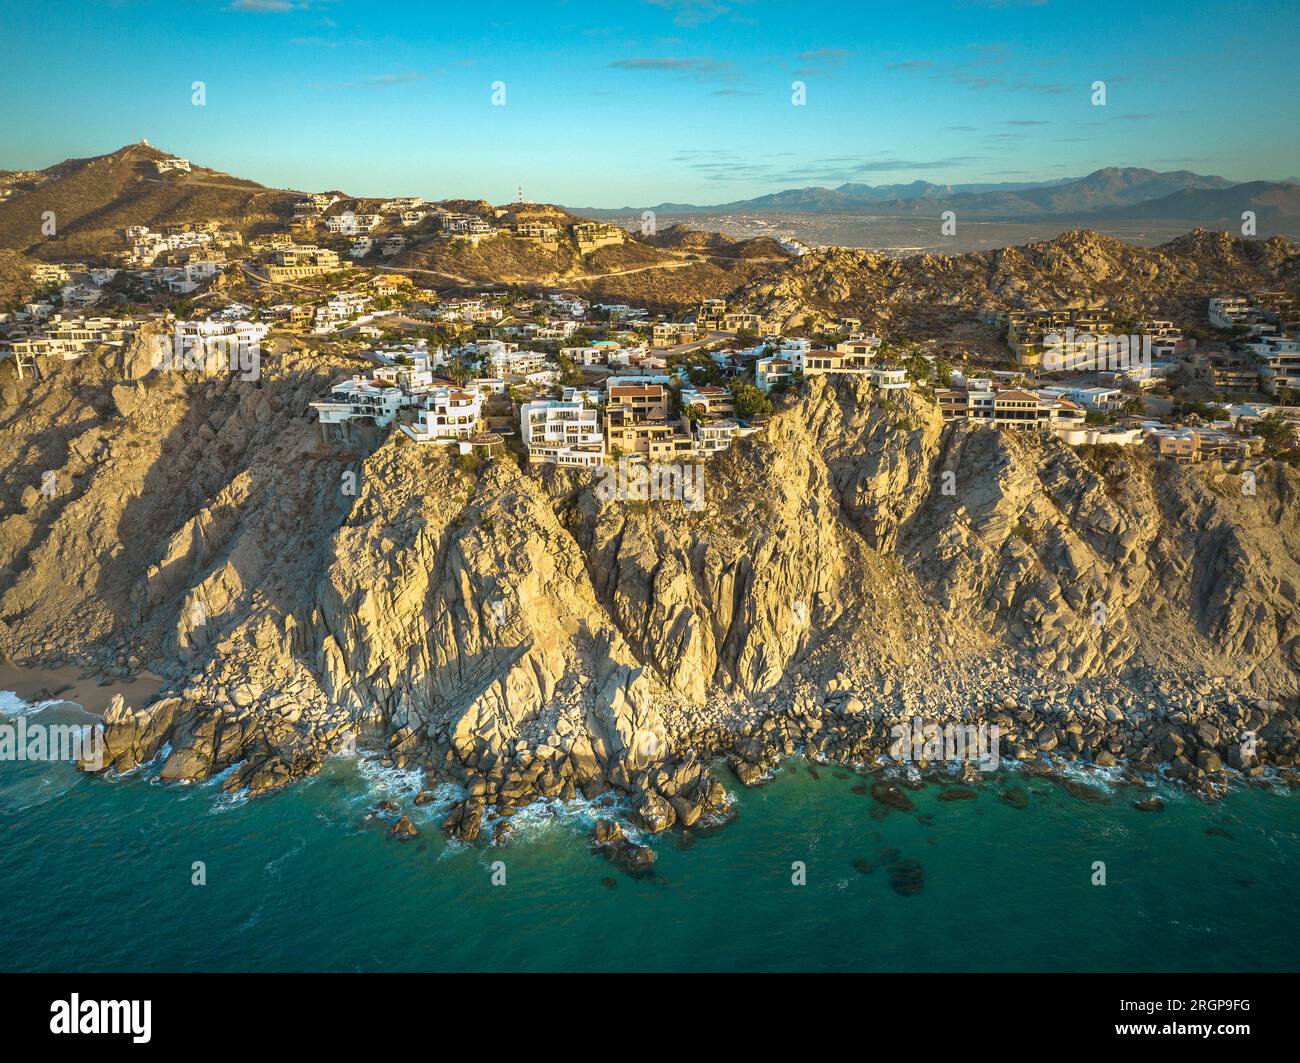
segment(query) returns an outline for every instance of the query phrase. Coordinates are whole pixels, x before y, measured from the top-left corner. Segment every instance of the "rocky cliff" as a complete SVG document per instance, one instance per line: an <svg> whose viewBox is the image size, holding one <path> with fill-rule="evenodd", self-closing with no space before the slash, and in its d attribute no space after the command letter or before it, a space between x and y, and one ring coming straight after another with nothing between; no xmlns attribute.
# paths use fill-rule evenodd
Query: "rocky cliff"
<svg viewBox="0 0 1300 1063"><path fill-rule="evenodd" d="M1142 448L1073 450L1055 440L943 422L924 395L884 400L852 381L811 380L760 432L706 465L702 504L605 499L592 474L528 469L511 454L485 461L375 433L344 449L320 442L306 406L343 367L326 355L291 352L269 358L259 381L150 370L159 337L144 333L131 350L49 367L42 381L0 380L0 649L17 660L79 663L120 676L150 666L168 682L153 705L115 705L107 717L108 769L125 770L163 754L163 778L190 781L226 772L225 787L261 792L317 769L326 754L354 741L466 787L447 827L473 838L486 805L520 805L534 796L625 791L650 830L721 813L726 801L705 762L723 752L747 781L794 748L857 761L882 755L893 722L914 715L998 721L1010 756L1053 750L1106 763L1120 755L1208 783L1226 759L1248 769L1241 734L1259 734L1259 756L1286 767L1298 753L1294 701L1300 667L1298 473L1263 462L1247 470L1158 464Z"/></svg>

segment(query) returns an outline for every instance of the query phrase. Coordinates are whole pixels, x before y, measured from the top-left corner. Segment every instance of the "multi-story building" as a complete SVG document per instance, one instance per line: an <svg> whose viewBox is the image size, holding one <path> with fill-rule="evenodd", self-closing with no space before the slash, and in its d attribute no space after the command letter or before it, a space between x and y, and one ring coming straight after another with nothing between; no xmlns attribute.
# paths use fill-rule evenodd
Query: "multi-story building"
<svg viewBox="0 0 1300 1063"><path fill-rule="evenodd" d="M694 444L685 417L676 422L670 419L671 398L666 385L650 383L630 383L616 384L611 382L606 391L606 436L611 451L616 447L624 454L640 454L651 460L669 459L693 452Z"/></svg>
<svg viewBox="0 0 1300 1063"><path fill-rule="evenodd" d="M1300 340L1284 336L1272 335L1241 345L1254 357L1258 370L1259 379L1265 391L1277 396L1282 388L1300 392Z"/></svg>
<svg viewBox="0 0 1300 1063"><path fill-rule="evenodd" d="M848 350L812 349L804 355L804 376L831 375L845 374L850 375L870 375L875 354L875 345Z"/></svg>
<svg viewBox="0 0 1300 1063"><path fill-rule="evenodd" d="M1159 457L1175 461L1179 464L1193 464L1205 460L1230 461L1248 457L1250 448L1246 438L1224 431L1183 426L1175 428L1152 428L1147 433L1147 442Z"/></svg>
<svg viewBox="0 0 1300 1063"><path fill-rule="evenodd" d="M792 384L794 380L794 367L790 360L783 357L770 356L758 359L755 365L755 383L758 388L766 393L771 391L774 387Z"/></svg>
<svg viewBox="0 0 1300 1063"><path fill-rule="evenodd" d="M599 412L578 401L543 400L524 404L520 411L520 423L524 442L528 449L530 463L546 463L564 466L593 467L601 465L605 456L605 438L601 429Z"/></svg>
<svg viewBox="0 0 1300 1063"><path fill-rule="evenodd" d="M482 418L482 399L477 391L452 387L437 387L425 396L424 403L416 412L414 425L401 425L402 431L417 442L448 442L468 439L479 431Z"/></svg>
<svg viewBox="0 0 1300 1063"><path fill-rule="evenodd" d="M701 420L694 425L695 450L702 455L709 456L729 449L740 430L736 421L728 417L719 417Z"/></svg>
<svg viewBox="0 0 1300 1063"><path fill-rule="evenodd" d="M317 411L323 434L329 425L345 425L354 420L368 422L382 428L387 427L395 421L403 400L402 392L399 387L376 383L359 376L334 384L329 399L310 403L311 407Z"/></svg>
<svg viewBox="0 0 1300 1063"><path fill-rule="evenodd" d="M729 389L715 385L707 385L698 387L684 387L680 393L682 409L698 408L705 417L731 416L735 413L734 397Z"/></svg>
<svg viewBox="0 0 1300 1063"><path fill-rule="evenodd" d="M904 368L887 365L880 366L871 366L868 370L873 386L884 391L898 391L910 389L910 382ZM849 369L840 371L854 371Z"/></svg>
<svg viewBox="0 0 1300 1063"><path fill-rule="evenodd" d="M66 318L54 317L41 329L33 335L12 340L9 347L19 362L28 362L35 356L57 355L66 360L76 359L95 347L103 344L121 346L131 339L136 328L136 321L129 319L115 319L104 317L78 318Z"/></svg>
<svg viewBox="0 0 1300 1063"><path fill-rule="evenodd" d="M339 269L340 261L337 251L306 245L282 249L275 252L275 263L266 267L269 281L276 282L311 276L333 271Z"/></svg>
<svg viewBox="0 0 1300 1063"><path fill-rule="evenodd" d="M489 371L493 376L525 375L542 370L546 364L546 354L535 351L511 351L502 350L491 353L485 362Z"/></svg>
<svg viewBox="0 0 1300 1063"><path fill-rule="evenodd" d="M1086 414L1082 407L1064 396L1011 388L999 390L986 386L963 389L940 389L936 396L944 420L966 419L991 424L999 428L1049 430L1073 428L1085 422Z"/></svg>
<svg viewBox="0 0 1300 1063"><path fill-rule="evenodd" d="M623 244L626 238L626 231L616 225L594 222L574 223L571 229L574 238L580 250L585 253L604 246Z"/></svg>

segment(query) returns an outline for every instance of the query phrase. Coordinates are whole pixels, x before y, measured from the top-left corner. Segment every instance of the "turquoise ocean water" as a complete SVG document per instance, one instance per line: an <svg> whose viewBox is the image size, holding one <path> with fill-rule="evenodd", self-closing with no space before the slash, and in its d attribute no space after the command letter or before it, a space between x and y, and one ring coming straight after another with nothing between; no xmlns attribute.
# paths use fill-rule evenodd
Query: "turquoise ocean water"
<svg viewBox="0 0 1300 1063"><path fill-rule="evenodd" d="M883 816L873 799L852 789L864 780L844 769L791 760L769 785L746 791L719 768L739 803L736 821L685 846L677 834L659 837L656 878L630 879L588 847L592 809L579 805L529 809L509 846L476 850L448 842L437 829L447 803L412 807L419 776L338 758L317 778L253 802L220 795L215 781L187 787L161 785L148 769L116 781L80 775L67 764L0 763L0 889L8 915L0 926L0 970L359 970L761 970L1300 970L1300 797L1240 786L1215 805L1166 787L1163 814L1136 812L1134 789L1108 783L1105 802L1084 802L1049 780L1003 774L981 785L975 800L940 801L938 784L909 793L917 809ZM398 843L365 814L385 796L397 800L422 830L417 839ZM889 863L919 863L924 883L905 896L891 888ZM1009 785L1025 789L1029 805L1017 809L997 796ZM1094 861L1106 863L1106 886L1092 885ZM791 884L794 861L806 865L806 886ZM205 864L207 885L191 884L195 860ZM493 885L495 861L504 862L505 885Z"/></svg>

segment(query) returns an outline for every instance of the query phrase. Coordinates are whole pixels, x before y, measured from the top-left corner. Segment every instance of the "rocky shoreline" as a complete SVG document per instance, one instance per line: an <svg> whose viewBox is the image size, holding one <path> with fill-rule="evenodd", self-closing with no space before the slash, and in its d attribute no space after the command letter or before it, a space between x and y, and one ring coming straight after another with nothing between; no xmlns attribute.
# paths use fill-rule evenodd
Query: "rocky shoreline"
<svg viewBox="0 0 1300 1063"><path fill-rule="evenodd" d="M410 727L389 733L320 729L314 742L296 730L292 755L234 762L221 784L224 792L257 797L320 770L328 756L350 746L382 767L423 771L424 786L412 804L432 804L439 788L454 787L458 796L439 824L448 837L476 847L509 844L513 817L535 802L586 800L601 810L592 837L592 847L629 875L653 874L655 850L630 836L674 831L687 837L727 825L734 801L712 766L723 760L743 787L764 785L792 757L854 771L864 778L860 789L884 810L911 811L906 789L944 783L946 801L974 795L967 787L986 781L990 760L913 757L910 741L900 756L897 735L953 725L997 738L992 767L1009 764L1028 777L1050 776L1088 800L1096 791L1061 774L1072 765L1117 770L1124 782L1146 788L1157 779L1174 781L1207 800L1220 799L1232 783L1300 788L1300 731L1294 710L1275 701L1242 695L1220 679L1189 685L1155 675L1082 684L987 663L975 683L947 677L962 694L963 708L944 707L936 680L902 676L866 683L842 671L815 682L804 676L757 699L718 699L711 709L662 713L665 741L663 752L629 749L613 760L598 757L587 734L561 728L536 747L522 741L506 751L426 741ZM121 772L161 758L163 779L188 782L165 747L179 722L173 711L182 701L165 695L146 711L133 711L118 694L106 714L106 770ZM372 813L401 841L419 833L405 809L386 802ZM1134 804L1141 811L1160 811L1161 799L1149 795ZM1001 796L1014 803L1014 789Z"/></svg>

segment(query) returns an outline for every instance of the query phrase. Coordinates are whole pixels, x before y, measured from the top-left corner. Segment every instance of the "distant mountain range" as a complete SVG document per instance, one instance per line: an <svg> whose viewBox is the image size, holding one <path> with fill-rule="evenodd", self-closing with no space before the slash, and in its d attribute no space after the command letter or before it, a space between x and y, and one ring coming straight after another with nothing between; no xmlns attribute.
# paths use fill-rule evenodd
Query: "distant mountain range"
<svg viewBox="0 0 1300 1063"><path fill-rule="evenodd" d="M951 209L964 216L1006 221L1023 221L1059 216L1186 219L1204 224L1234 217L1239 225L1241 211L1251 209L1300 217L1300 184L1291 181L1235 183L1224 178L1183 171L1161 172L1147 169L1111 167L1095 171L1081 178L1028 183L941 185L919 180L912 183L876 186L848 182L835 188L813 187L787 190L746 200L708 206L672 203L618 209L572 208L573 212L595 218L613 218L648 209L663 215L774 213L823 213L928 215Z"/></svg>

